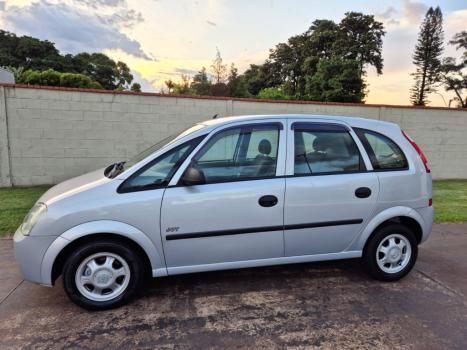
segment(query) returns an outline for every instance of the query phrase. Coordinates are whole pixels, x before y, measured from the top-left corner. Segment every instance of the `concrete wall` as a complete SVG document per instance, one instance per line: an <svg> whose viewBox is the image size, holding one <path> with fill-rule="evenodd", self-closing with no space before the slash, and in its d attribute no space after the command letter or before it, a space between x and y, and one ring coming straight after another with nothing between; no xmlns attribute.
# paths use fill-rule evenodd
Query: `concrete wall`
<svg viewBox="0 0 467 350"><path fill-rule="evenodd" d="M427 154L435 178L467 178L467 111L439 108L415 108L399 106L383 106L336 104L259 102L255 100L172 97L154 94L140 94L101 92L71 89L35 88L16 85L5 85L0 87L0 186L50 184L56 183L66 179L132 156L162 138L185 128L196 122L211 118L215 113L220 116L254 114L298 113L348 115L396 122L413 137Z"/></svg>

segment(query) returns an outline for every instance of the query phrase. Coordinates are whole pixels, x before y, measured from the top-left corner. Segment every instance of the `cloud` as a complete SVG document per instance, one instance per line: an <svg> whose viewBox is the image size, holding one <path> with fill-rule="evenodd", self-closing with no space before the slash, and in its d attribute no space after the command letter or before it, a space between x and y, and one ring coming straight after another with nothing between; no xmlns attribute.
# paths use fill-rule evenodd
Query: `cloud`
<svg viewBox="0 0 467 350"><path fill-rule="evenodd" d="M141 21L140 14L130 10L123 14L122 10L116 14L109 16L103 15L97 16L64 3L56 4L43 0L26 6L12 6L0 14L0 23L7 24L8 29L20 34L25 34L54 42L59 49L69 53L88 52L100 52L104 50L118 48L134 56L148 60L154 59L143 50L140 43L120 31L120 27L130 27ZM108 3L117 2L117 0L98 0Z"/></svg>
<svg viewBox="0 0 467 350"><path fill-rule="evenodd" d="M424 16L428 9L428 6L420 2L408 0L402 0L402 3L405 17L411 22L413 22L418 23L423 16Z"/></svg>
<svg viewBox="0 0 467 350"><path fill-rule="evenodd" d="M393 6L389 6L386 10L381 13L377 14L378 17L384 19L391 19L396 13L397 15L397 11Z"/></svg>
<svg viewBox="0 0 467 350"><path fill-rule="evenodd" d="M125 9L117 12L109 16L98 16L102 23L116 27L132 28L136 25L144 21L143 17L141 13L134 10L129 10Z"/></svg>
<svg viewBox="0 0 467 350"><path fill-rule="evenodd" d="M174 71L174 73L182 75L187 75L191 76L198 73L199 69L197 70L193 69L181 68L175 68Z"/></svg>
<svg viewBox="0 0 467 350"><path fill-rule="evenodd" d="M84 5L95 8L98 8L102 6L108 6L112 7L121 5L125 4L126 0L74 0L75 3L83 4Z"/></svg>

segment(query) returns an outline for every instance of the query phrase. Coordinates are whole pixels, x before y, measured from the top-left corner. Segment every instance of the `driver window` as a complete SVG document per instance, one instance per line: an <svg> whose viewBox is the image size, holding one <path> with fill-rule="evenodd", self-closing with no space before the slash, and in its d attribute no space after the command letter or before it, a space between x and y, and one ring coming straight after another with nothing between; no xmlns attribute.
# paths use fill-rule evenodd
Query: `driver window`
<svg viewBox="0 0 467 350"><path fill-rule="evenodd" d="M279 127L275 125L258 125L227 130L216 135L211 139L195 158L196 167L203 172L207 183L223 182L261 178L275 177L279 139Z"/></svg>
<svg viewBox="0 0 467 350"><path fill-rule="evenodd" d="M201 141L203 137L198 137L183 144L165 153L138 171L122 184L118 192L126 192L160 188L166 186L175 172L181 164L191 152Z"/></svg>

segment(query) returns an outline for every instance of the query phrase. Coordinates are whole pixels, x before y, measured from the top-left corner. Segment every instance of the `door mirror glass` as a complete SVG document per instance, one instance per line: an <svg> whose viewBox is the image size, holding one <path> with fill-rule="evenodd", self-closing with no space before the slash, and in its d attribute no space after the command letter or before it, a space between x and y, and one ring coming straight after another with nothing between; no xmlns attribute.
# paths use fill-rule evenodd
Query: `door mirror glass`
<svg viewBox="0 0 467 350"><path fill-rule="evenodd" d="M183 177L182 177L181 181L183 185L188 186L201 185L206 183L206 180L203 171L197 168L194 164L190 164L184 173Z"/></svg>

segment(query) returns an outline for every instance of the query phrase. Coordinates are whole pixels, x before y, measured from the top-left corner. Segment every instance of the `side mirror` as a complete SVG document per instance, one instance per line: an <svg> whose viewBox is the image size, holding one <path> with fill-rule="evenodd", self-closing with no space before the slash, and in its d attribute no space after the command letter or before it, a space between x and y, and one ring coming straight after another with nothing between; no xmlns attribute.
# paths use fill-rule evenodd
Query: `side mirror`
<svg viewBox="0 0 467 350"><path fill-rule="evenodd" d="M190 164L184 173L181 179L181 183L186 186L200 185L206 183L206 180L203 172L192 164Z"/></svg>

